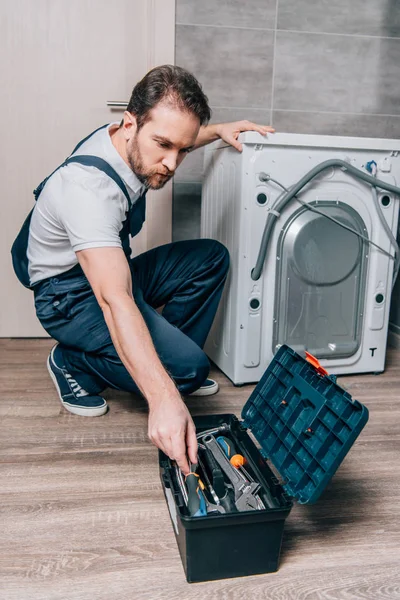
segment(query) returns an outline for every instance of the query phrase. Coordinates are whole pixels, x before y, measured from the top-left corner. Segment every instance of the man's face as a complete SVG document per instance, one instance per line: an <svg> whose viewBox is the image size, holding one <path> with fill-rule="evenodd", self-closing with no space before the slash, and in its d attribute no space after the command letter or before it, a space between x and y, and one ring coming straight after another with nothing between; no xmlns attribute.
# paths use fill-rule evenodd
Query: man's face
<svg viewBox="0 0 400 600"><path fill-rule="evenodd" d="M131 131L131 135L127 142L127 158L131 168L141 182L149 188L154 189L160 189L172 178L176 169L193 146L197 137L200 125L199 120L195 115L183 111L166 103L159 103L150 112L150 118L138 132L134 126Z"/></svg>

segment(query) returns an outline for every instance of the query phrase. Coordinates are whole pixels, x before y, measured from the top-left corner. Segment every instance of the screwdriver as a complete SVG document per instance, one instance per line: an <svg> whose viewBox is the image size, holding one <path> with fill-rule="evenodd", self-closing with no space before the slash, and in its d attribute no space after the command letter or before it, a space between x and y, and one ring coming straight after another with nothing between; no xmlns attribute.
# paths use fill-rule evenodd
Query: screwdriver
<svg viewBox="0 0 400 600"><path fill-rule="evenodd" d="M229 459L232 465L240 471L242 471L243 474L250 482L255 481L244 467L246 463L246 459L241 454L237 453L235 448L231 440L223 436L217 437L217 441L220 445Z"/></svg>
<svg viewBox="0 0 400 600"><path fill-rule="evenodd" d="M197 465L190 464L191 472L186 476L185 480L188 492L188 508L190 516L197 517L207 515L207 509L206 504L202 490L204 489L204 485L200 479L199 475L196 473Z"/></svg>
<svg viewBox="0 0 400 600"><path fill-rule="evenodd" d="M205 482L208 487L208 491L209 490L213 500L216 505L219 505L220 503L219 499L214 489L208 476L204 465L199 455L198 458L198 463L202 471ZM203 448L205 448L204 445Z"/></svg>

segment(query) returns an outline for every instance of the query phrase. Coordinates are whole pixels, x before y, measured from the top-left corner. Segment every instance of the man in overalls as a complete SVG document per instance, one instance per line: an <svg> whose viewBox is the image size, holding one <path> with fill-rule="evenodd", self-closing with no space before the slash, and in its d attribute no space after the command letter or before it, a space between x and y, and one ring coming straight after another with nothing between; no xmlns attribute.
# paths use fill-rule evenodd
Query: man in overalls
<svg viewBox="0 0 400 600"><path fill-rule="evenodd" d="M129 237L139 233L145 218L145 196L147 189L159 189L167 183L188 152L220 138L241 150L237 138L240 131L255 130L265 134L273 129L244 122L206 126L211 115L207 100L196 79L182 68L167 65L152 70L135 86L122 122L104 126L83 140L68 159L35 190L36 206L26 221L12 249L14 267L20 280L34 291L36 313L45 330L57 341L48 358L47 366L63 406L76 415L99 416L107 411L107 403L99 394L107 387L143 394L149 405L148 433L151 440L181 467L185 474L189 471L188 459L197 462L197 444L195 427L181 394L209 395L218 391L218 383L208 378L209 362L202 349L216 312L229 266L228 251L217 241L206 239L170 243L130 259Z"/></svg>

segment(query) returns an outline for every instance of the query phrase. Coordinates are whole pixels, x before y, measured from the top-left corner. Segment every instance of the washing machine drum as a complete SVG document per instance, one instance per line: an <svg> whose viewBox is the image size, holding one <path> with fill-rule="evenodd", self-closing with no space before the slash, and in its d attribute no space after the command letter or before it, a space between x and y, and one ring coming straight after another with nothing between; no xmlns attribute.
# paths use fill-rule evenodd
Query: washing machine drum
<svg viewBox="0 0 400 600"><path fill-rule="evenodd" d="M366 282L367 245L360 237L323 216L303 207L292 215L284 227L277 246L277 283L276 287L274 345L286 343L298 350L306 349L321 358L350 356L356 352L361 342L364 294ZM346 203L320 202L312 204L322 212L365 236L367 231L359 214Z"/></svg>

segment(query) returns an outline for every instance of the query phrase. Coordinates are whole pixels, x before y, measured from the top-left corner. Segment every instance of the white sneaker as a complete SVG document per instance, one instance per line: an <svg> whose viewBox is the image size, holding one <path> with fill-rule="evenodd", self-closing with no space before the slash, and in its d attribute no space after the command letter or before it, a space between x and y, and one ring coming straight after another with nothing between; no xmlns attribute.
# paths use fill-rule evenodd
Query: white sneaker
<svg viewBox="0 0 400 600"><path fill-rule="evenodd" d="M217 382L215 380L208 378L199 389L191 393L190 396L208 396L216 394L219 390L219 386Z"/></svg>

